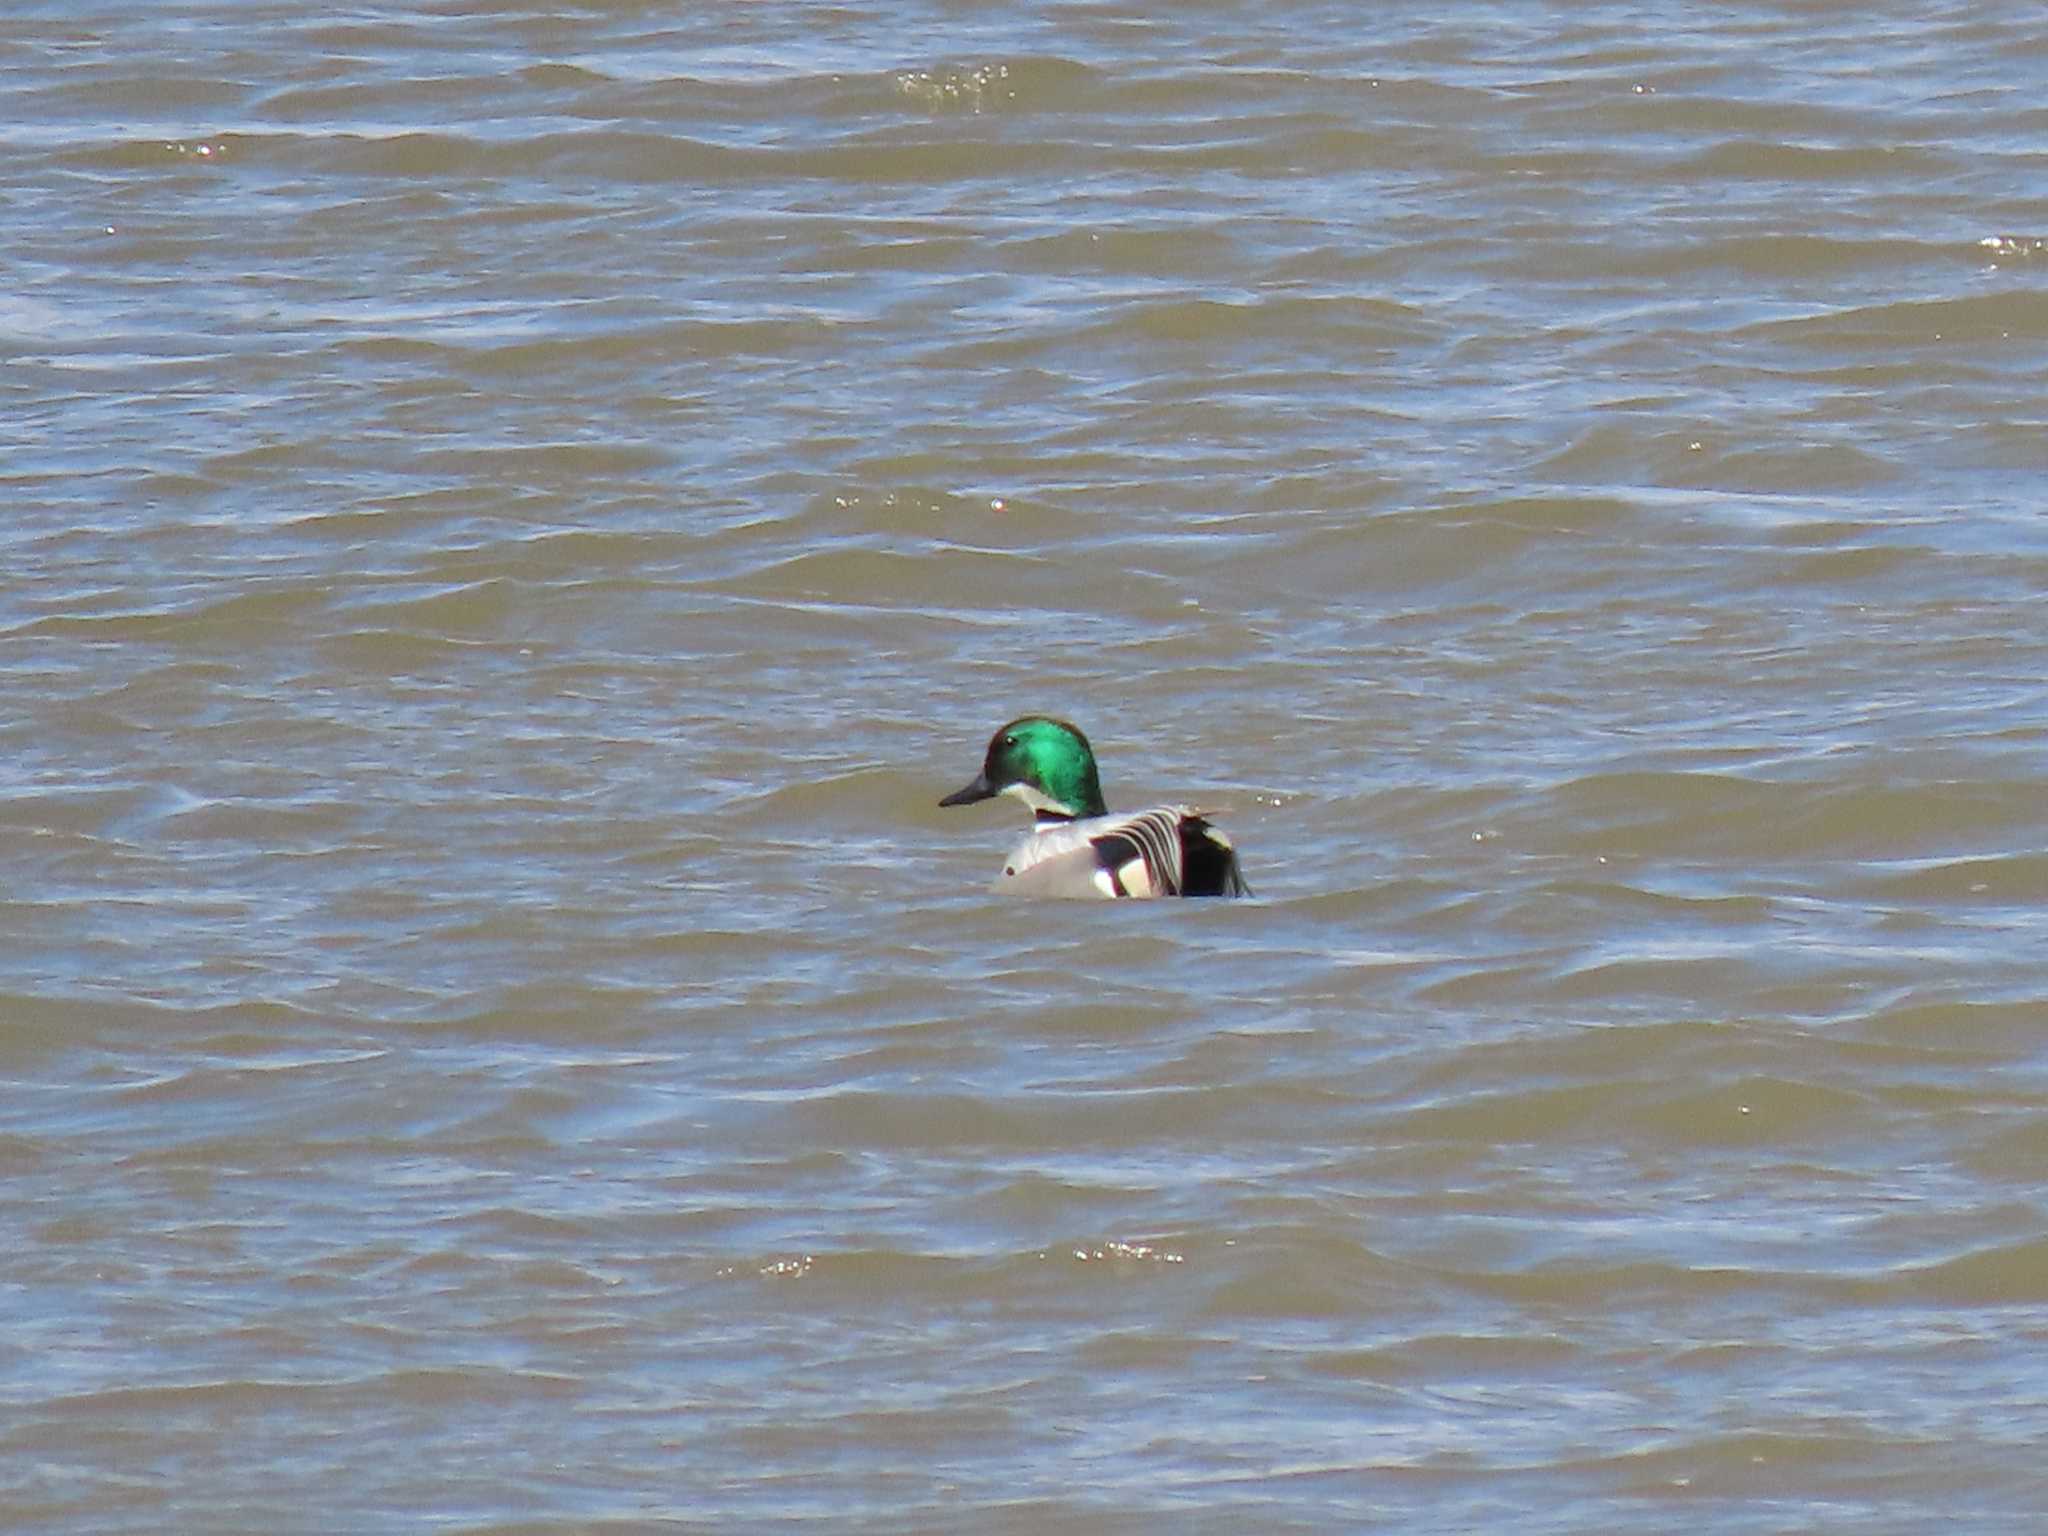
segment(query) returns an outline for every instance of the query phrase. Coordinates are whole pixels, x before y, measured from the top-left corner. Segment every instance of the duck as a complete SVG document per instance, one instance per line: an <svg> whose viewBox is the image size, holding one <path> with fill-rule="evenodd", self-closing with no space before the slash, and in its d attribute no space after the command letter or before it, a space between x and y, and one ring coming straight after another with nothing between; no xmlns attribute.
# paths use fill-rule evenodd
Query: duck
<svg viewBox="0 0 2048 1536"><path fill-rule="evenodd" d="M1025 715L1003 725L990 739L979 775L937 803L950 808L1003 796L1019 800L1033 815L1032 828L1010 853L995 888L1005 892L1079 898L1250 897L1232 841L1197 808L1172 803L1134 812L1111 814L1104 803L1094 751L1080 727L1047 715Z"/></svg>

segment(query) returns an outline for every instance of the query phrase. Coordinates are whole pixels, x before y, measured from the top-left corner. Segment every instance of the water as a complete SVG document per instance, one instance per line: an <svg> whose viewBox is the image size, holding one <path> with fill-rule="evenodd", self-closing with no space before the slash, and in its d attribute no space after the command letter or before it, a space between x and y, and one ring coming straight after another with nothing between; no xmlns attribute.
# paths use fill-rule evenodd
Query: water
<svg viewBox="0 0 2048 1536"><path fill-rule="evenodd" d="M353 7L18 7L0 22L1 478L0 1031L0 1527L68 1532L589 1529L2035 1531L2048 1500L2048 793L2048 186L2043 35L2026 7L1238 7ZM1064 712L1095 737L1112 806L1173 794L1228 806L1256 903L1015 907L988 895L1015 808L937 809L1006 717Z"/></svg>

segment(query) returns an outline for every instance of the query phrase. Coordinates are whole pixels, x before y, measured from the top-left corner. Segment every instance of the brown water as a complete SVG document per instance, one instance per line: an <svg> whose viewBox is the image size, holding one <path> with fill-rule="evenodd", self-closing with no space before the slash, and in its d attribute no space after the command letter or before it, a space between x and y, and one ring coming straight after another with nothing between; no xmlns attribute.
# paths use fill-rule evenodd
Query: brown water
<svg viewBox="0 0 2048 1536"><path fill-rule="evenodd" d="M91 1533L585 1530L1827 1532L2048 1529L2048 156L2048 42L2035 7L1202 7L197 5L12 7L1 22L0 799L0 1529ZM1061 711L1095 737L1113 806L1171 794L1229 806L1255 903L1007 906L988 894L1016 808L938 811L1004 718Z"/></svg>

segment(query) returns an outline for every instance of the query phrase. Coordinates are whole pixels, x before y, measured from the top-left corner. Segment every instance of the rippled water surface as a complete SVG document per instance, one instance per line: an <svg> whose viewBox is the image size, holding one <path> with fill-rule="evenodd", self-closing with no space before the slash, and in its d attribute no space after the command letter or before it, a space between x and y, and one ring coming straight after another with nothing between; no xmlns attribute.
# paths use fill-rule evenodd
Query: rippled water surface
<svg viewBox="0 0 2048 1536"><path fill-rule="evenodd" d="M744 1530L2038 1531L2048 1495L2048 261L2048 36L2028 6L624 5L14 5L0 21L0 731L0 1529L63 1532ZM1062 712L1095 737L1113 806L1173 795L1227 808L1254 902L1011 905L989 893L1017 808L937 809L1006 717Z"/></svg>

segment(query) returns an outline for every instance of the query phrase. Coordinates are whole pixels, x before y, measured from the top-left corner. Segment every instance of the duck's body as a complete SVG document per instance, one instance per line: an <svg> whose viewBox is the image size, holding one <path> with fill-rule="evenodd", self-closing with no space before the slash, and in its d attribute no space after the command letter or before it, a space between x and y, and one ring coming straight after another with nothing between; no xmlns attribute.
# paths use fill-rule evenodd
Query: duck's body
<svg viewBox="0 0 2048 1536"><path fill-rule="evenodd" d="M1023 894L1071 897L1249 896L1230 841L1200 813L1186 806L1168 805L1137 812L1038 824L1009 853L998 888Z"/></svg>
<svg viewBox="0 0 2048 1536"><path fill-rule="evenodd" d="M1006 725L992 737L980 776L939 803L943 806L971 803L1001 795L1018 799L1033 812L1034 827L1014 848L997 883L1002 891L1068 897L1249 896L1231 841L1198 810L1178 803L1130 813L1109 814L1103 803L1092 749L1078 727L1046 717L1028 715Z"/></svg>

